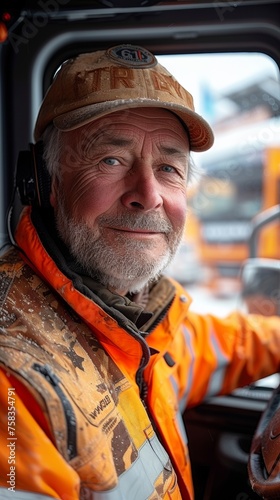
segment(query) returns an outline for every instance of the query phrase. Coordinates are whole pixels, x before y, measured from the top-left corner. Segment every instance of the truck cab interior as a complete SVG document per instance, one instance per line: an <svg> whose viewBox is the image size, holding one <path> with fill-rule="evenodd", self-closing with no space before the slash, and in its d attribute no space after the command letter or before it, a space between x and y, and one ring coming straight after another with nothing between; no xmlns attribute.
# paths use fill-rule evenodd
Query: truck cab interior
<svg viewBox="0 0 280 500"><path fill-rule="evenodd" d="M197 0L2 0L0 7L0 248L3 253L13 241L13 233L22 205L22 197L17 188L15 172L19 153L28 149L34 141L33 130L39 106L57 70L64 61L80 53L103 49L120 44L131 44L145 47L156 55L164 66L193 94L197 111L211 123L215 134L215 143L211 151L198 157L194 154L197 172L189 187L190 218L177 259L167 272L180 279L193 298L193 309L224 315L234 308L259 310L264 314L280 314L280 32L280 0L249 0L231 1ZM249 481L248 463L252 460L252 439L257 439L263 449L268 443L262 440L264 432L274 418L280 405L278 390L279 376L275 375L223 397L211 398L204 404L189 410L183 415L190 446L196 500L254 500L262 497L259 490L253 491ZM250 467L250 471L270 498L280 498L279 431L276 451L270 469L262 456L259 468ZM265 416L258 427L259 420L265 411Z"/></svg>

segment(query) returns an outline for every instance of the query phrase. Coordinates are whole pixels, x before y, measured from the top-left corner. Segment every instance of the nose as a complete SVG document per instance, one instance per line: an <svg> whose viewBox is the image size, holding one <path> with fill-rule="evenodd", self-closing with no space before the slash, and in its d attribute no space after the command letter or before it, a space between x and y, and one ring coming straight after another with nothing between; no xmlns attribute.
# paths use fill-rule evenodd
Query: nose
<svg viewBox="0 0 280 500"><path fill-rule="evenodd" d="M121 197L122 204L127 208L132 209L138 208L138 209L146 211L157 209L163 205L163 200L160 191L160 185L155 176L152 168L147 168L143 166L132 173L127 181L125 193Z"/></svg>

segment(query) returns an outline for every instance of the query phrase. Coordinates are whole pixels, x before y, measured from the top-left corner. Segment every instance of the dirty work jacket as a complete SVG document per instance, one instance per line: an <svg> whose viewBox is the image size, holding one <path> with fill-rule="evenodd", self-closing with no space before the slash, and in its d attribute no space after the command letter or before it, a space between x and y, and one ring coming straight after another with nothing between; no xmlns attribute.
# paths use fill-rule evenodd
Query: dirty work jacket
<svg viewBox="0 0 280 500"><path fill-rule="evenodd" d="M40 500L46 497L67 500L87 499L96 500L193 499L193 491L186 437L180 413L185 408L199 403L209 396L224 393L279 369L280 337L279 319L247 318L235 313L225 320L209 316L201 316L188 311L189 299L184 289L174 282L175 296L166 316L145 339L121 313L111 313L80 291L55 263L42 245L27 208L23 214L16 236L18 245L26 252L23 259L12 249L1 261L1 299L0 361L1 365L0 418L0 497L4 499L7 491L17 500L17 491L21 500Z"/></svg>

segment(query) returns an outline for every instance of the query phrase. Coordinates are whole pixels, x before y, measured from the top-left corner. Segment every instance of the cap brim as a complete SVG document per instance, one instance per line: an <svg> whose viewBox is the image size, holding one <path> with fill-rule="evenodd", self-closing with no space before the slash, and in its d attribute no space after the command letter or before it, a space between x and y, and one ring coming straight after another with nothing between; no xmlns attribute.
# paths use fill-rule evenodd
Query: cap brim
<svg viewBox="0 0 280 500"><path fill-rule="evenodd" d="M88 105L75 110L70 111L54 118L53 122L56 128L63 131L67 131L74 130L99 118L118 111L137 107L153 107L166 109L176 114L187 128L190 141L190 149L195 152L200 152L208 150L213 144L214 140L214 135L212 130L208 123L199 115L188 108L168 102L164 102L146 98L137 98L139 99L127 100L121 99Z"/></svg>

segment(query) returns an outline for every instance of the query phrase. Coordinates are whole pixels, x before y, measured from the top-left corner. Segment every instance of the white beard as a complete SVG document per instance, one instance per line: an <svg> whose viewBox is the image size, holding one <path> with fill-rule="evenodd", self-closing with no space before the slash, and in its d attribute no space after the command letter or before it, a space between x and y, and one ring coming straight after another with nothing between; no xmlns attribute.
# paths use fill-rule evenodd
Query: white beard
<svg viewBox="0 0 280 500"><path fill-rule="evenodd" d="M122 291L133 293L140 291L146 284L157 279L170 262L175 254L181 239L183 230L175 232L169 221L163 218L158 214L138 214L128 212L122 215L110 216L102 215L97 218L98 229L91 228L82 220L78 222L67 215L64 206L64 200L59 199L56 214L56 220L57 228L61 238L68 247L71 253L87 275L95 279L111 290ZM151 257L147 258L146 251L153 248L155 242L133 240L121 232L116 232L114 245L106 241L106 237L102 231L104 225L118 227L134 228L158 232L162 232L162 248L156 248L155 256L150 250Z"/></svg>

